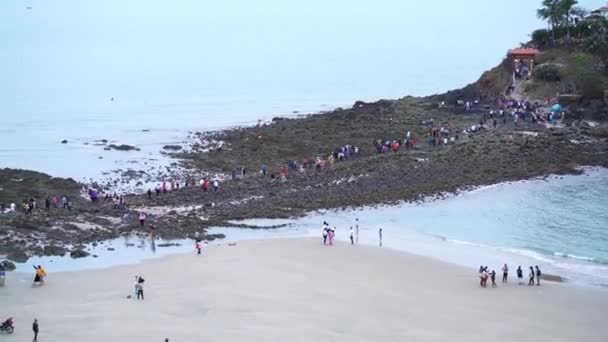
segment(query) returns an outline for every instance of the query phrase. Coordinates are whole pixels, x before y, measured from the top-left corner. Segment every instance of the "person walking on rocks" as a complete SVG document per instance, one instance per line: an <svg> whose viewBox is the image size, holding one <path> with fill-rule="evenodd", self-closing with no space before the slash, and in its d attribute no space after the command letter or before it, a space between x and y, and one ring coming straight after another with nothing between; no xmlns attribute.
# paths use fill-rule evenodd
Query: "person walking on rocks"
<svg viewBox="0 0 608 342"><path fill-rule="evenodd" d="M144 227L146 219L146 214L143 212L142 211L139 215L139 219L141 227Z"/></svg>
<svg viewBox="0 0 608 342"><path fill-rule="evenodd" d="M213 182L214 192L217 192L219 189L219 182L216 180Z"/></svg>
<svg viewBox="0 0 608 342"><path fill-rule="evenodd" d="M379 228L378 232L379 238L379 247L382 247L382 241L383 233L382 228Z"/></svg>
<svg viewBox="0 0 608 342"><path fill-rule="evenodd" d="M354 231L352 225L350 228L350 235L349 233L350 237L351 245L354 245Z"/></svg>
<svg viewBox="0 0 608 342"><path fill-rule="evenodd" d="M32 326L32 328L34 335L33 341L37 341L37 337L39 332L39 325L37 319L34 319Z"/></svg>

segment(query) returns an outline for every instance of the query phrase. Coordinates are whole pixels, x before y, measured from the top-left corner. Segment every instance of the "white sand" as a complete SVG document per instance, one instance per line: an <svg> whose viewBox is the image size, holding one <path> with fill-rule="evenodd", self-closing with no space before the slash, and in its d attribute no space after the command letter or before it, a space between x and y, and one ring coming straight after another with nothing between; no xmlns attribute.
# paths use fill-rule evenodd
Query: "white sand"
<svg viewBox="0 0 608 342"><path fill-rule="evenodd" d="M512 285L480 289L476 272L428 259L378 248L340 244L333 247L323 247L316 238L246 242L235 246L210 247L201 258L193 254L174 256L140 264L83 272L53 274L50 264L47 286L32 289L28 279L16 280L17 274L10 274L8 287L0 288L0 316L15 316L17 330L13 336L0 336L1 341L31 341L31 321L38 317L41 331L39 341L66 342L164 341L165 336L172 341L519 341L607 341L608 325L605 320L608 309L608 291L549 283L536 287ZM132 292L134 274L141 274L146 280L145 301L124 298Z"/></svg>

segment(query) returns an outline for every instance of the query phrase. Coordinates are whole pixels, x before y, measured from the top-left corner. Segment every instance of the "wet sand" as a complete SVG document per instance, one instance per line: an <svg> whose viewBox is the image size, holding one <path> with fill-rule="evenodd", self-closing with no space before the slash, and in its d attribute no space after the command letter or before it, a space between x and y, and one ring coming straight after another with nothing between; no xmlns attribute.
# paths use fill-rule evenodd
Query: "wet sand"
<svg viewBox="0 0 608 342"><path fill-rule="evenodd" d="M40 321L40 341L80 342L163 341L166 336L172 341L465 341L605 341L608 329L604 321L608 300L606 289L586 288L548 282L539 287L519 286L515 284L484 289L479 288L476 271L413 255L367 246L351 246L339 241L335 247L325 247L316 239L285 239L243 242L235 246L216 246L207 248L202 256L191 254L172 256L139 264L80 272L53 273L52 264L46 265L49 275L46 286L32 289L29 276L10 273L7 286L0 289L0 315L15 317L16 332L5 340L26 341L32 338L31 324L35 317ZM126 299L133 291L133 279L136 274L145 277L145 300Z"/></svg>

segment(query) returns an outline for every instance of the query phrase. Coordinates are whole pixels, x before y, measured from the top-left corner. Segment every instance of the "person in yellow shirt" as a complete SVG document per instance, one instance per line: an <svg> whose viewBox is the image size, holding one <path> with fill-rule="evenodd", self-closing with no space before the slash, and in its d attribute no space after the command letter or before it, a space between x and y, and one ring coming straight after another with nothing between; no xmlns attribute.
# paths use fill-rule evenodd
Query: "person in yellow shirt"
<svg viewBox="0 0 608 342"><path fill-rule="evenodd" d="M44 285L44 278L46 275L46 273L42 266L38 265L39 266L33 266L36 272L34 280L34 285Z"/></svg>

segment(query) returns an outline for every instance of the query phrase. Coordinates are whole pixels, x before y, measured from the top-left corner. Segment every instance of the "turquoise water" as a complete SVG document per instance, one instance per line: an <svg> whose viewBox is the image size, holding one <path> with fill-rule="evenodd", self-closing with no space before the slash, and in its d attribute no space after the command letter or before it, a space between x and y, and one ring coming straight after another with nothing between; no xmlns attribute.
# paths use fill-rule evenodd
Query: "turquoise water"
<svg viewBox="0 0 608 342"><path fill-rule="evenodd" d="M383 247L431 257L470 268L473 280L477 268L482 264L498 271L506 262L513 271L518 265L525 267L539 265L545 273L564 276L571 284L608 286L608 168L587 168L583 176L551 176L546 179L506 183L485 187L441 200L433 200L423 203L343 211L318 211L300 219L288 220L259 219L243 221L248 224L262 226L286 224L286 228L254 230L216 227L211 232L226 234L228 239L214 242L214 245L253 239L316 237L321 244L321 227L323 220L337 228L337 239L348 241L349 227L355 225L358 217L360 227L359 244L378 245L378 228L383 228ZM177 247L151 249L150 240L132 239L136 246L126 247L124 238L109 243L117 250L109 253L105 245L92 248L91 252L100 256L96 259L71 260L67 258L33 258L28 264L41 263L54 272L75 270L138 262L145 259L194 250L191 241L179 241L184 245ZM29 271L29 265L21 265L22 270Z"/></svg>
<svg viewBox="0 0 608 342"><path fill-rule="evenodd" d="M378 243L378 227L383 229L383 246L435 258L476 269L482 264L498 270L507 262L514 271L516 264L525 267L539 265L545 272L564 276L574 283L608 286L608 168L587 168L584 175L576 176L551 176L544 179L497 184L440 200L434 200L419 204L408 204L343 212L321 212L293 222L293 227L283 229L285 234L294 235L319 236L322 221L337 226L337 237L347 241L350 226L354 226L358 217L360 224L360 242L373 245ZM231 230L224 230L227 235Z"/></svg>

